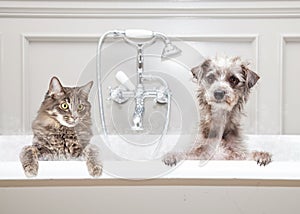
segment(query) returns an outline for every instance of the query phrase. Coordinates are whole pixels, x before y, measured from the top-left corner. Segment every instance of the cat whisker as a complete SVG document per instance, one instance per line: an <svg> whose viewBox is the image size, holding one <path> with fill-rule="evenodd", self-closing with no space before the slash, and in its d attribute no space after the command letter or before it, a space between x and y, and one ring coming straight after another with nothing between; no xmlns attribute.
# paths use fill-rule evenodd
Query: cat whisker
<svg viewBox="0 0 300 214"><path fill-rule="evenodd" d="M79 118L78 123L84 126L84 127L88 128L90 127L86 124L84 122L82 118Z"/></svg>

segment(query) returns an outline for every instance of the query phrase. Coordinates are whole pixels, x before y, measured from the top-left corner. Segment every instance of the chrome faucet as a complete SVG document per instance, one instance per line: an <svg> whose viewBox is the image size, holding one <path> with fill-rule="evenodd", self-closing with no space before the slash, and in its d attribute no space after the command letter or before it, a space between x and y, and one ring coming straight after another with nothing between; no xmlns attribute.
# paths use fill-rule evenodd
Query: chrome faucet
<svg viewBox="0 0 300 214"><path fill-rule="evenodd" d="M142 83L142 80L144 68L144 59L142 45L140 44L138 44L137 63L137 75L138 73L137 87L135 97L135 111L133 115L133 124L132 129L135 130L143 130L143 124L142 120L145 108L144 107L144 87Z"/></svg>
<svg viewBox="0 0 300 214"><path fill-rule="evenodd" d="M137 81L137 85L134 90L126 89L119 86L114 89L110 88L110 99L120 104L125 102L131 98L135 98L135 110L133 114L133 120L132 130L143 130L143 117L145 109L144 102L144 98L154 98L157 103L163 104L167 103L167 97L169 93L168 87L165 81L163 81L164 85L163 89L149 90L145 90L143 82L145 80L149 80L158 79L162 81L162 79L155 76L149 75L144 75L144 61L143 48L143 44L138 44L137 47L137 76L138 74Z"/></svg>
<svg viewBox="0 0 300 214"><path fill-rule="evenodd" d="M153 44L156 39L159 38L163 40L165 44L162 55L162 58L177 54L182 51L175 46L174 46L167 37L163 34L155 32L149 31L136 31L131 31L115 33L115 35L122 36L128 44L134 45L137 49L137 63L136 67L137 73L137 84L136 86L124 89L124 87L118 86L114 88L109 88L110 99L117 103L121 104L126 102L131 98L135 98L135 110L133 114L132 125L132 130L143 130L143 117L145 109L144 102L145 98L154 98L155 101L160 104L168 104L168 110L169 112L170 97L171 95L166 81L162 78L158 76L154 75L144 75L144 56L143 51L144 47L148 45ZM145 88L143 82L145 80L149 81L153 80L157 80L161 82L163 86L161 88L149 90ZM121 84L131 80L124 74L121 74L119 79L117 78ZM143 39L147 38L149 40L141 42L140 39L137 43L134 39L138 39L140 38L136 36L141 36L143 32ZM104 119L101 123L104 124ZM105 128L104 130L105 134L106 132Z"/></svg>
<svg viewBox="0 0 300 214"><path fill-rule="evenodd" d="M135 98L135 110L133 116L133 124L132 129L135 130L143 130L143 122L142 120L145 109L144 104L144 99L145 97L144 92L144 88L142 84L139 84L136 91Z"/></svg>

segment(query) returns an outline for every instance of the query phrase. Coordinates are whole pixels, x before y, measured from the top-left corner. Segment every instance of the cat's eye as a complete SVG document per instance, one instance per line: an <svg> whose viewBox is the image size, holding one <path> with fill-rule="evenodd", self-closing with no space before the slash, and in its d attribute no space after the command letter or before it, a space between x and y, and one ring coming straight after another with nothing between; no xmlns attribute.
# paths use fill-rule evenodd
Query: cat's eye
<svg viewBox="0 0 300 214"><path fill-rule="evenodd" d="M69 107L69 105L68 104L64 102L64 104L63 102L60 106L63 110L67 110Z"/></svg>
<svg viewBox="0 0 300 214"><path fill-rule="evenodd" d="M84 105L83 104L79 104L78 107L78 111L82 111L84 109Z"/></svg>

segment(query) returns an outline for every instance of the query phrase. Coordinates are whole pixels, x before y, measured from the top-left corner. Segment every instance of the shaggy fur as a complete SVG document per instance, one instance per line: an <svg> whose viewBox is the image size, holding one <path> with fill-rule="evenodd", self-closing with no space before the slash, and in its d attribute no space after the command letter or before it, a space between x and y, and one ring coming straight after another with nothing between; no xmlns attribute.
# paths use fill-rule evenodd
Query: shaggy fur
<svg viewBox="0 0 300 214"><path fill-rule="evenodd" d="M240 123L244 105L247 101L250 93L250 89L254 86L259 79L259 76L248 68L248 64L241 61L239 57L221 57L213 59L207 59L200 65L191 70L193 77L197 82L199 87L197 97L199 102L200 112L200 129L199 138L195 145L190 152L172 153L167 154L163 160L166 165L176 165L177 162L184 159L207 160L211 159L220 160L255 160L260 165L265 165L271 162L271 155L266 152L260 152L256 151L249 153L243 142Z"/></svg>

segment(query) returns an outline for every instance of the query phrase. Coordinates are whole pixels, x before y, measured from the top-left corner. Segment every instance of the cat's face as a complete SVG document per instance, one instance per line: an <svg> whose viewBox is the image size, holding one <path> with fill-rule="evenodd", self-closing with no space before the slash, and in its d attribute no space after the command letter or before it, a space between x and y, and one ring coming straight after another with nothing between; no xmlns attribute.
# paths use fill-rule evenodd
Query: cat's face
<svg viewBox="0 0 300 214"><path fill-rule="evenodd" d="M53 118L62 125L68 127L74 127L80 123L84 123L86 121L90 119L90 113L91 105L88 101L88 96L93 83L92 81L83 86L70 88L71 87L63 87L58 78L54 77L50 80L49 89L47 93L44 101L42 105L43 111L47 113L51 118Z"/></svg>

